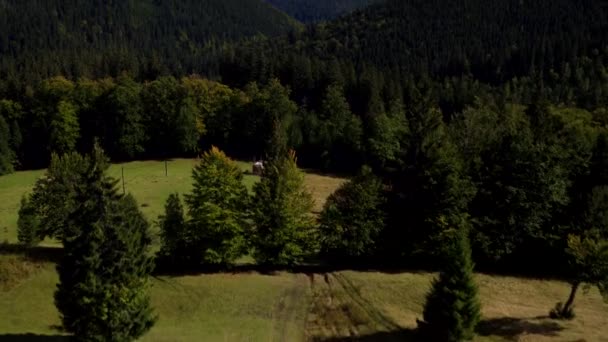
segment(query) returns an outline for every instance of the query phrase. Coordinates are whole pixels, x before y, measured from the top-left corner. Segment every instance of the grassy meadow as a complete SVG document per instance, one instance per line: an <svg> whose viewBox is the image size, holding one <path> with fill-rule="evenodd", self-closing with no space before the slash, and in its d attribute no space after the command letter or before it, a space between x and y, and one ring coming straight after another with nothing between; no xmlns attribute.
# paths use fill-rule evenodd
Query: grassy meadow
<svg viewBox="0 0 608 342"><path fill-rule="evenodd" d="M141 341L415 341L413 334L417 318L421 317L424 300L434 275L427 273L404 272L398 273L340 271L325 273L300 273L278 272L268 274L238 269L233 272L181 276L177 277L162 276L153 278L150 291L158 322ZM546 318L548 311L556 302L565 300L569 292L569 286L563 282L477 274L476 278L480 289L484 318L475 341L608 341L608 305L603 303L597 289L581 292L576 301L577 318L568 322L557 322ZM54 262L59 250L51 240L38 253L25 257L8 249L0 250L0 342L67 341L58 328L60 320L53 302L53 294L57 281ZM113 165L109 173L119 179L123 166L127 191L134 194L148 219L152 222L161 213L165 199L172 192L187 193L191 185L190 172L196 161L183 159L169 161L167 177L163 162L151 161ZM43 171L28 171L0 177L0 239L15 243L17 212L21 196L29 190ZM316 210L320 210L325 198L344 181L336 178L306 173L306 183L316 200ZM245 181L250 188L258 178L246 174ZM248 163L240 163L244 170L250 169Z"/></svg>
<svg viewBox="0 0 608 342"><path fill-rule="evenodd" d="M165 164L161 161L141 161L122 164L113 164L109 170L109 174L117 179L121 180L124 169L125 190L133 194L138 201L142 211L150 222L154 222L163 211L165 201L171 193L178 192L183 195L191 190L191 172L197 161L193 159L175 159L167 162L167 173L165 177ZM0 242L16 243L17 239L16 227L20 200L23 195L31 190L36 180L44 174L44 170L18 172L0 177ZM311 173L306 173L306 183L315 200L315 211L319 211L322 207L326 197L334 191L344 180L338 178L323 176ZM244 184L251 189L259 177L248 174L244 174ZM251 164L244 162L238 162L244 171L251 171ZM53 241L47 241L45 245L53 245ZM121 191L122 191L122 183L118 183Z"/></svg>

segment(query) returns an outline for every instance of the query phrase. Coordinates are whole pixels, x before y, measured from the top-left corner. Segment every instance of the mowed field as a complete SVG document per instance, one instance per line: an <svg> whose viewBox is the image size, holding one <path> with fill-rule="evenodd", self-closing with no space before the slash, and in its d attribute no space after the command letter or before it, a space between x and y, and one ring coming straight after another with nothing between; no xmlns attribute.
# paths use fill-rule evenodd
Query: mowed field
<svg viewBox="0 0 608 342"><path fill-rule="evenodd" d="M141 341L416 341L413 330L422 314L422 306L434 274L409 272L397 273L341 271L326 273L296 273L284 272L264 273L237 270L233 272L172 277L164 276L153 278L150 291L158 322ZM580 294L576 302L577 319L569 322L556 322L546 318L548 311L555 303L566 299L570 288L563 282L477 274L476 278L480 288L484 318L475 341L608 341L608 308L595 288ZM26 257L5 249L0 255L0 341L68 341L58 329L60 319L53 303L53 294L57 281L53 260L58 251L56 242L47 241L41 253ZM133 193L150 221L154 221L161 212L166 197L173 192L187 193L191 186L190 173L195 160L175 160L168 163L168 173L166 177L163 161L137 162L112 166L110 173L119 178L124 167L126 191ZM31 171L0 177L0 239L16 243L16 218L20 198L43 172ZM305 182L314 195L319 211L325 199L344 180L307 173ZM251 187L258 178L246 175L245 182ZM242 163L243 170L249 169L248 163Z"/></svg>

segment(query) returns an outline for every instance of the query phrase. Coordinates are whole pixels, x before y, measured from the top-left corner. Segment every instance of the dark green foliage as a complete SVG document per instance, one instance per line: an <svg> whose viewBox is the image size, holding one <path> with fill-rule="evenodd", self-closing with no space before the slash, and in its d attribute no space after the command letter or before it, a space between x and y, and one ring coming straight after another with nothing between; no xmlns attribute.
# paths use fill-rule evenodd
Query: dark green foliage
<svg viewBox="0 0 608 342"><path fill-rule="evenodd" d="M36 208L28 195L24 195L21 200L17 224L18 241L27 246L31 246L37 244L40 240L40 233L39 235L40 223Z"/></svg>
<svg viewBox="0 0 608 342"><path fill-rule="evenodd" d="M478 290L473 278L473 263L471 259L471 251L466 229L455 230L447 230L444 236L445 249L443 262L439 276L433 283L432 288L426 299L423 315L423 321L419 321L419 328L426 340L433 341L458 342L473 340L476 327L481 318L480 305L478 297Z"/></svg>
<svg viewBox="0 0 608 342"><path fill-rule="evenodd" d="M311 196L304 187L304 176L297 168L295 154L292 151L289 155L277 160L271 164L267 164L261 181L255 185L252 201L252 217L254 230L252 239L253 255L257 262L268 265L283 266L293 265L302 260L305 255L313 251L311 229L314 225L314 221L310 213L313 203Z"/></svg>
<svg viewBox="0 0 608 342"><path fill-rule="evenodd" d="M477 191L469 207L473 229L472 234L473 244L478 262L485 266L500 263L507 267L521 268L518 261L527 260L526 267L546 267L557 255L552 246L561 233L552 228L569 220L559 217L568 205L571 179L588 167L589 149L593 135L585 130L585 125L577 126L580 119L570 113L562 116L552 109L542 106L531 106L526 116L521 107L513 106L498 108L492 105L479 104L466 110L454 120L451 127L454 140L467 163L466 167L470 178L477 187Z"/></svg>
<svg viewBox="0 0 608 342"><path fill-rule="evenodd" d="M36 231L37 237L34 241L41 241L48 237L61 239L66 228L69 224L68 220L76 211L78 207L76 196L78 189L85 180L84 179L88 166L88 161L78 153L72 153L61 156L53 155L49 167L44 176L37 180L29 201L37 217L39 225ZM107 160L100 160L97 162L105 168L109 165Z"/></svg>
<svg viewBox="0 0 608 342"><path fill-rule="evenodd" d="M27 4L14 0L4 1L2 11L5 19L0 24L0 32L4 33L0 39L0 64L2 68L0 79L25 79L30 82L60 74L75 78L85 77L94 78L119 75L125 72L135 76L153 78L171 72L181 75L194 73L217 74L217 67L213 60L218 58L223 43L259 34L272 36L288 32L299 25L294 20L260 0L208 0L203 2L191 0L177 2L145 0L109 3L82 3L74 0Z"/></svg>
<svg viewBox="0 0 608 342"><path fill-rule="evenodd" d="M132 158L141 154L144 150L144 144L146 140L146 128L143 121L143 106L141 100L141 85L128 78L125 77L118 79L118 83L114 89L108 94L107 105L114 118L109 124L108 137L109 142L112 147L111 151L118 157L127 158Z"/></svg>
<svg viewBox="0 0 608 342"><path fill-rule="evenodd" d="M363 137L363 125L360 118L352 114L348 103L344 95L343 86L339 84L332 84L327 89L322 98L320 111L318 118L314 117L309 117L307 123L306 132L309 137L310 141L315 147L316 154L321 156L321 164L325 169L341 170L350 169L360 161L361 146Z"/></svg>
<svg viewBox="0 0 608 342"><path fill-rule="evenodd" d="M463 166L462 159L447 133L447 129L438 110L421 108L410 110L408 119L410 136L409 145L405 151L399 171L391 175L393 186L393 193L391 201L390 224L386 242L390 249L384 252L394 253L398 258L407 255L436 262L436 251L439 245L443 227L438 221L445 220L450 225L461 226L467 215L467 207L474 191ZM404 249L404 240L407 245Z"/></svg>
<svg viewBox="0 0 608 342"><path fill-rule="evenodd" d="M257 84L249 84L245 91L250 101L243 106L235 121L235 130L243 133L238 138L238 147L254 156L274 158L287 152L287 148L290 144L287 133L290 129L297 111L297 106L290 98L290 91L276 79L272 79L260 89Z"/></svg>
<svg viewBox="0 0 608 342"><path fill-rule="evenodd" d="M320 217L319 235L321 243L321 254L331 261L343 262L370 261L369 259L377 254L377 250L382 247L378 245L380 234L383 230L385 222L385 202L383 185L380 179L373 175L370 169L364 168L361 174L342 186L328 198Z"/></svg>
<svg viewBox="0 0 608 342"><path fill-rule="evenodd" d="M246 252L247 245L246 240L248 191L242 182L243 173L236 163L231 160L222 152L215 147L202 155L199 163L192 171L193 185L193 191L185 197L190 219L188 226L191 241L194 246L185 248L194 252L193 259L208 265L229 265Z"/></svg>
<svg viewBox="0 0 608 342"><path fill-rule="evenodd" d="M9 173L13 171L13 167L14 153L10 147L10 136L11 136L9 128L4 118L0 115L0 175Z"/></svg>
<svg viewBox="0 0 608 342"><path fill-rule="evenodd" d="M193 252L187 248L192 248L192 238L190 234L184 214L184 210L178 193L169 195L165 205L164 215L160 216L159 220L161 243L161 247L158 256L161 263L172 266L179 265L185 266L194 264L195 262L191 260Z"/></svg>
<svg viewBox="0 0 608 342"><path fill-rule="evenodd" d="M81 182L74 187L74 210L64 218L65 225L61 238L64 248L64 256L57 266L59 281L55 295L55 303L61 315L64 328L79 341L133 341L150 329L154 322L147 292L147 278L153 267L152 258L148 249L151 243L149 226L139 209L133 196L120 197L117 193L114 180L106 176L107 163L101 151L96 149L91 156L82 158L82 168L72 172L81 172L79 176Z"/></svg>

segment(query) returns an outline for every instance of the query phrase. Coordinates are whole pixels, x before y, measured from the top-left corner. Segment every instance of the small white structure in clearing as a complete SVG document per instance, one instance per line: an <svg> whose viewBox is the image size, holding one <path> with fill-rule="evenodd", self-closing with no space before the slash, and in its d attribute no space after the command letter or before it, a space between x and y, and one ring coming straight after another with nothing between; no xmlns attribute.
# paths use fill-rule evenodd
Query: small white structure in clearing
<svg viewBox="0 0 608 342"><path fill-rule="evenodd" d="M258 161L254 163L252 167L252 173L255 175L261 176L264 170L264 165L263 161Z"/></svg>

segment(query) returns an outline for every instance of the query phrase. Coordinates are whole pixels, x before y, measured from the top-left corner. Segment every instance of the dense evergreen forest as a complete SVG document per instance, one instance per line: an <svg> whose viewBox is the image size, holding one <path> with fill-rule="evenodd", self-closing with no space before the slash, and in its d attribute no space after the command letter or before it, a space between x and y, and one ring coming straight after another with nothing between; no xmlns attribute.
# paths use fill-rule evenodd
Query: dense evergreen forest
<svg viewBox="0 0 608 342"><path fill-rule="evenodd" d="M280 9L286 13L304 23L312 23L336 18L340 16L351 12L357 9L363 8L376 0L327 0L323 1L315 0L266 0L274 6Z"/></svg>
<svg viewBox="0 0 608 342"><path fill-rule="evenodd" d="M566 260L567 235L595 232L606 237L606 212L608 149L608 25L605 1L592 0L516 1L453 1L389 0L329 22L294 30L299 26L276 10L251 2L228 15L205 11L214 24L211 34L202 29L204 20L191 17L194 2L136 1L88 8L46 3L22 18L4 15L1 23L9 33L2 41L2 98L0 102L0 171L47 166L52 153L87 152L97 141L113 160L193 156L214 144L233 156L250 160L270 155L280 141L297 152L299 166L353 174L366 164L381 183L369 183L377 194L367 194L382 207L382 215L373 215L382 228L367 237L369 243L356 255L362 259L432 264L438 260L436 245L446 228L470 226L474 258L482 268L513 268L525 259L527 268L560 273ZM119 52L129 63L113 64L104 58L106 52ZM344 258L344 250L328 245L326 254ZM2 4L9 12L18 4L10 1ZM257 33L265 33L237 42L238 38ZM25 17L34 24L20 26ZM155 16L125 14L146 12ZM205 54L207 45L215 52ZM40 31L47 26L58 30Z"/></svg>
<svg viewBox="0 0 608 342"><path fill-rule="evenodd" d="M153 78L161 74L213 73L217 68L215 62L223 45L229 42L256 35L273 36L286 33L300 25L296 21L268 4L260 0L208 0L166 1L160 0L98 1L88 2L69 0L36 1L5 0L0 5L0 79L21 84L37 81L47 77L62 75L75 78L81 77L98 78L128 72L139 77Z"/></svg>

